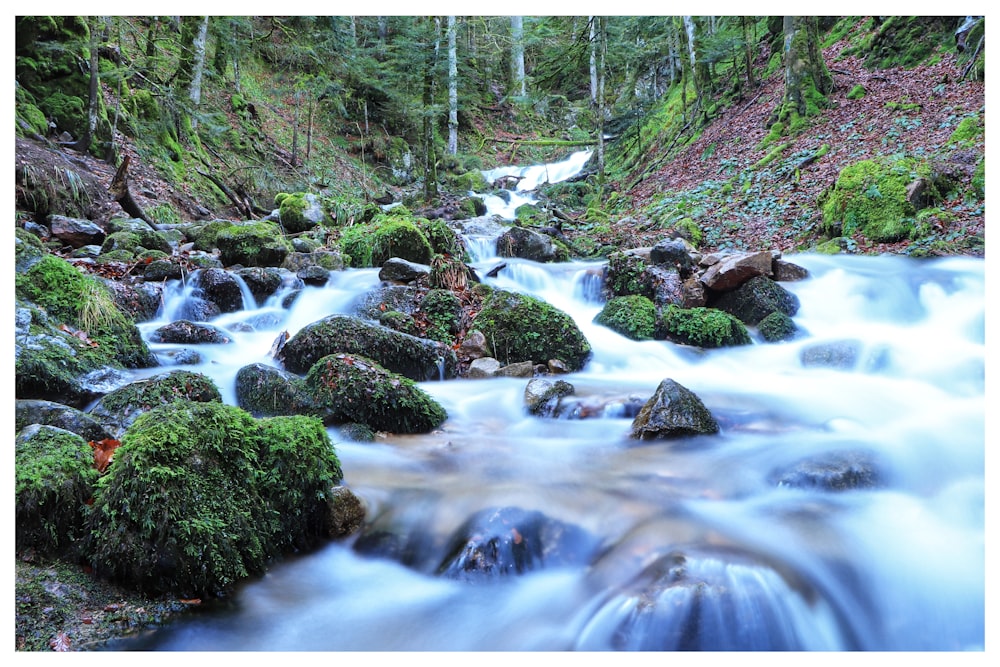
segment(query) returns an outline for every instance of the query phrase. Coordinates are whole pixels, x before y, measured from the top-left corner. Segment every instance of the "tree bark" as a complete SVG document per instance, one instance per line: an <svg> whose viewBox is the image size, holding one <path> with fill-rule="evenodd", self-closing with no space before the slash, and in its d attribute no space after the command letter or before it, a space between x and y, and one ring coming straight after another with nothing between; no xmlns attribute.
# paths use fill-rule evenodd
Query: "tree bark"
<svg viewBox="0 0 1000 667"><path fill-rule="evenodd" d="M99 105L98 95L99 87L99 52L98 27L100 18L94 17L88 22L89 34L89 65L90 71L88 97L88 122L83 136L71 146L82 153L89 153L90 145L96 133L97 128Z"/></svg>
<svg viewBox="0 0 1000 667"><path fill-rule="evenodd" d="M458 107L457 90L458 86L457 61L456 16L448 16L448 59L449 71L448 75L449 93L449 116L448 125L449 129L448 152L453 155L458 153Z"/></svg>
<svg viewBox="0 0 1000 667"><path fill-rule="evenodd" d="M511 49L512 65L512 77L514 86L514 94L522 97L526 96L526 80L524 54L523 29L523 16L511 16L511 25L512 45Z"/></svg>
<svg viewBox="0 0 1000 667"><path fill-rule="evenodd" d="M825 104L825 96L833 91L833 79L822 57L819 47L818 23L816 16L785 16L783 22L785 59L785 88L783 108L778 116L780 121L794 113L800 116L812 115L816 108Z"/></svg>
<svg viewBox="0 0 1000 667"><path fill-rule="evenodd" d="M133 198L129 189L128 180L128 169L130 162L130 158L127 154L118 168L109 188L109 191L112 196L121 206L124 211L133 217L142 219L157 229L159 228L145 213Z"/></svg>

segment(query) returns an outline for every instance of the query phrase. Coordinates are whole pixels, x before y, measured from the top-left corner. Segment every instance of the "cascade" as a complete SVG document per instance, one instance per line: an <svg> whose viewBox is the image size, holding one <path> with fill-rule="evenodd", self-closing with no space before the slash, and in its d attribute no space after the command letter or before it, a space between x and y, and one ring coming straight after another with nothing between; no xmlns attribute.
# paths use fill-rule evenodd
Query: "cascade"
<svg viewBox="0 0 1000 667"><path fill-rule="evenodd" d="M585 368L566 376L581 406L605 406L558 419L530 416L523 406L526 379L430 381L420 385L448 410L449 419L436 432L355 442L330 429L349 486L367 506L369 526L360 534L275 565L265 577L242 586L233 603L124 642L119 648L143 650L377 651L764 650L983 650L985 643L985 270L981 260L801 255L785 258L809 270L809 278L784 285L802 302L795 321L803 334L788 342L701 351L661 341L632 341L592 322L601 307L598 261L544 265L517 259L488 283L544 299L573 316L595 351ZM334 271L327 286L304 287L288 308L283 294L212 322L232 330L233 344L207 346L194 370L211 376L231 403L233 378L242 365L267 362L274 337L335 313L348 313L358 297L379 284L377 269ZM721 433L683 443L630 441L628 434L634 410L668 377L696 392L721 423ZM476 535L521 554L504 519L543 516L516 534L526 545L543 538L545 549L522 556L522 571L480 580L445 576L457 545L469 556ZM847 490L823 489L817 474L845 460L875 467L879 484ZM803 364L809 346L848 340L858 343L858 363L849 369ZM159 320L141 325L145 335L182 311L192 287L175 286ZM488 172L488 179L511 173L524 176L518 187L565 174L560 165ZM497 260L489 242L498 229L468 227L465 240L479 236L475 260L485 266ZM396 535L403 559L378 550L375 535ZM159 355L172 346L153 344Z"/></svg>

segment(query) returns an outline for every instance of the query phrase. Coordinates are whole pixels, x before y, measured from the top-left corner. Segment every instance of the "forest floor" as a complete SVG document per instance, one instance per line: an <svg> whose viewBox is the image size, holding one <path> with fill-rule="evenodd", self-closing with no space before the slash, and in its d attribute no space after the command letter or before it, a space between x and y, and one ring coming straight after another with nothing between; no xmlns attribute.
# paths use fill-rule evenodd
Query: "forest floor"
<svg viewBox="0 0 1000 667"><path fill-rule="evenodd" d="M841 168L863 159L896 154L941 156L970 175L983 153L984 136L974 148L943 150L960 119L985 112L985 83L965 80L953 54L945 54L938 63L906 70L897 68L873 71L865 68L858 56L841 56L847 42L839 42L823 52L835 83L835 91L829 97L830 107L811 120L801 134L780 140L790 142L784 156L803 156L829 143L829 152L801 170L798 178L771 178L766 184L767 199L773 206L756 206L761 200L717 201L718 210L726 209L739 224L729 224L713 211L700 222L703 229L713 224L725 226L725 232L714 237L735 248L791 250L820 236L820 195L834 184ZM748 99L725 110L676 156L664 163L625 193L636 211L645 208L661 193L692 191L707 181L727 179L727 175L750 171L754 179L776 175L780 172L756 167L773 146L760 147L768 132L770 115L779 105L785 89L781 71L769 79ZM941 236L970 238L984 235L985 213L982 204L967 205L960 197L938 205L950 214L937 222ZM631 219L612 224L612 238L637 246L654 244L663 230L642 231ZM906 253L910 242L873 244L861 239L855 252L867 254ZM848 99L847 94L859 84L867 91L861 99ZM789 231L796 221L809 221L793 234ZM982 254L982 247L972 248L966 254Z"/></svg>

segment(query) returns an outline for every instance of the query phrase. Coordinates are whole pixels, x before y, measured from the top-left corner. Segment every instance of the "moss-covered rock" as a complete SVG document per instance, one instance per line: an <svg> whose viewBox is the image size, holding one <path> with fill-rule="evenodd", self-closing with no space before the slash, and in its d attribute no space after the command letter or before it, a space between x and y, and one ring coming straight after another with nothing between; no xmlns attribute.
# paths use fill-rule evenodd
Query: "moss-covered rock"
<svg viewBox="0 0 1000 667"><path fill-rule="evenodd" d="M646 272L647 263L640 255L630 252L613 252L608 257L608 262L605 268L604 287L609 296L641 295L653 299L653 290Z"/></svg>
<svg viewBox="0 0 1000 667"><path fill-rule="evenodd" d="M87 501L91 498L99 473L94 464L94 454L87 442L79 435L53 426L34 424L18 432L15 442L15 548L17 555L33 551L40 555L74 557L78 556L77 547L84 534L84 518Z"/></svg>
<svg viewBox="0 0 1000 667"><path fill-rule="evenodd" d="M426 320L427 325L425 334L428 338L451 345L459 331L463 310L462 303L454 293L445 289L432 289L427 292L420 304L420 312Z"/></svg>
<svg viewBox="0 0 1000 667"><path fill-rule="evenodd" d="M226 267L238 264L245 266L280 266L287 255L293 250L291 244L282 236L281 231L275 223L261 221L242 224L233 224L219 231L216 236L216 244L220 252L220 259Z"/></svg>
<svg viewBox="0 0 1000 667"><path fill-rule="evenodd" d="M547 235L522 227L510 227L497 239L496 246L498 255L502 257L516 257L538 262L550 262L555 260L557 256L557 248L552 238Z"/></svg>
<svg viewBox="0 0 1000 667"><path fill-rule="evenodd" d="M671 304L662 312L661 319L662 337L677 343L697 346L704 348L716 348L752 344L751 339L745 325L739 319L719 309L706 307L684 308Z"/></svg>
<svg viewBox="0 0 1000 667"><path fill-rule="evenodd" d="M173 370L144 379L138 380L104 395L89 411L90 416L116 437L120 438L131 425L142 414L154 408L169 404L179 399L195 402L222 402L221 394L212 380L202 374L184 370Z"/></svg>
<svg viewBox="0 0 1000 667"><path fill-rule="evenodd" d="M315 410L306 390L302 378L278 368L260 363L246 365L238 371L235 378L235 394L237 405L256 417L268 417L301 414L314 414Z"/></svg>
<svg viewBox="0 0 1000 667"><path fill-rule="evenodd" d="M562 360L570 371L580 370L592 355L591 345L571 317L553 306L530 296L504 290L493 290L470 327L481 331L494 352L493 356L505 365L523 361L546 363L552 359Z"/></svg>
<svg viewBox="0 0 1000 667"><path fill-rule="evenodd" d="M15 295L20 315L15 350L16 393L18 397L60 400L74 404L85 398L79 380L81 375L103 368L142 368L155 366L157 362L144 341L132 318L119 308L109 291L100 280L84 273L68 262L52 255L45 255L15 278Z"/></svg>
<svg viewBox="0 0 1000 667"><path fill-rule="evenodd" d="M142 591L199 596L223 594L243 578L262 573L268 561L278 553L276 538L281 519L262 494L260 459L262 444L258 423L244 410L217 402L198 402L179 400L141 415L126 433L105 476L100 481L89 520L90 536L86 548L88 559L98 575L129 584Z"/></svg>
<svg viewBox="0 0 1000 667"><path fill-rule="evenodd" d="M438 427L447 417L447 412L412 380L384 368L371 359L359 355L345 354L332 354L319 359L310 369L304 382L313 402L328 411L330 423L361 423L374 430L405 434L410 433L426 433Z"/></svg>
<svg viewBox="0 0 1000 667"><path fill-rule="evenodd" d="M322 421L313 417L297 415L293 416L277 416L258 420L258 433L262 443L257 482L260 486L262 498L278 516L280 523L273 539L273 547L282 552L308 550L316 547L329 537L329 501L333 500L331 490L342 482L343 474L340 463Z"/></svg>
<svg viewBox="0 0 1000 667"><path fill-rule="evenodd" d="M319 199L316 195L309 193L297 192L288 194L278 202L280 220L283 227L290 233L304 232L326 221L326 217Z"/></svg>
<svg viewBox="0 0 1000 667"><path fill-rule="evenodd" d="M924 190L924 199L930 203L941 197L935 188L929 165L912 158L899 159L886 158L877 160L863 160L844 167L841 171L834 186L821 197L824 231L830 236L851 236L858 231L874 242L892 242L910 237L914 230L914 216L917 211L908 188L919 178L928 179L930 187Z"/></svg>
<svg viewBox="0 0 1000 667"><path fill-rule="evenodd" d="M454 351L446 344L415 337L380 325L343 315L332 315L304 327L288 340L281 351L285 369L300 374L307 372L313 364L321 358L334 353L347 353L367 356L388 370L416 381L456 378L457 360Z"/></svg>
<svg viewBox="0 0 1000 667"><path fill-rule="evenodd" d="M758 329L763 339L769 342L774 342L793 339L798 333L798 328L793 319L783 312L775 311L763 318L758 324Z"/></svg>
<svg viewBox="0 0 1000 667"><path fill-rule="evenodd" d="M110 433L88 414L80 410L64 404L52 401L29 399L15 401L15 428L16 432L35 424L51 426L69 431L80 436L86 441L97 441L112 437Z"/></svg>
<svg viewBox="0 0 1000 667"><path fill-rule="evenodd" d="M608 301L599 313L594 317L594 322L611 329L632 340L651 340L655 337L657 315L655 306L651 300L643 296L637 295L615 297Z"/></svg>

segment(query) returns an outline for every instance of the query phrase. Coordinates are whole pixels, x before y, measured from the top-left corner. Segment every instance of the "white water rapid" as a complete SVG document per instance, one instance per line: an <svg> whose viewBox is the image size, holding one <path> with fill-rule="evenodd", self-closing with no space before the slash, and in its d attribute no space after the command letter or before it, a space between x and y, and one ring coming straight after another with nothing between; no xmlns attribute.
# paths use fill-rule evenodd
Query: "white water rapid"
<svg viewBox="0 0 1000 667"><path fill-rule="evenodd" d="M277 565L262 579L245 584L225 610L195 615L127 644L124 649L208 651L555 651L641 650L982 651L985 644L985 273L983 260L793 255L784 258L809 270L809 279L781 284L802 303L794 319L803 335L789 342L700 351L661 341L634 342L591 322L601 307L592 284L596 262L543 265L511 259L491 284L532 294L573 315L595 350L584 370L565 376L588 418L546 419L525 414L523 379L455 380L420 383L450 415L439 431L419 436L386 436L369 443L351 442L330 429L348 486L367 504L369 527L392 532L407 541L406 559L375 556L359 550L356 536ZM232 333L233 344L201 346L202 362L187 368L210 375L232 404L235 373L250 362L273 363L268 351L280 331L295 331L332 313L350 313L354 300L379 282L376 269L336 272L325 287L306 287L290 308L281 308L281 298L212 320ZM582 531L567 554L545 553L540 567L479 582L437 575L448 537L476 511L516 507ZM698 395L720 422L720 434L681 442L632 442L628 406L646 401L664 378L671 378ZM845 453L858 454L878 472L877 485L837 491L789 483L802 460L833 461ZM859 351L855 367L840 369L804 364L801 355L811 344L855 340ZM146 334L169 321L179 290L168 296L163 318L141 325ZM486 252L475 262L481 276L500 261ZM151 345L162 356L172 346Z"/></svg>

